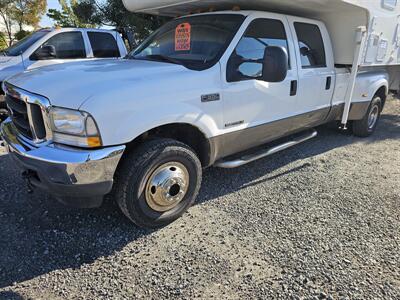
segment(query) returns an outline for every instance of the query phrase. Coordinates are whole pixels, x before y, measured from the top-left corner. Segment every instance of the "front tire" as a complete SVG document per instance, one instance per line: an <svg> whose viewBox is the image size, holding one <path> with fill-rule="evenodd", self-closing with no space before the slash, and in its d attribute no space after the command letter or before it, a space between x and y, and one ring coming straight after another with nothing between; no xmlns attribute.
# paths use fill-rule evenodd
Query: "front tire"
<svg viewBox="0 0 400 300"><path fill-rule="evenodd" d="M202 170L200 161L192 149L186 145L175 140L158 138L144 143L134 151L128 154L122 162L116 175L115 190L114 195L119 206L124 214L137 225L144 228L157 228L165 226L177 219L192 206L199 192L202 178Z"/></svg>
<svg viewBox="0 0 400 300"><path fill-rule="evenodd" d="M371 102L367 112L363 119L354 121L352 130L354 135L361 137L367 137L373 134L379 121L382 108L382 99L377 95Z"/></svg>

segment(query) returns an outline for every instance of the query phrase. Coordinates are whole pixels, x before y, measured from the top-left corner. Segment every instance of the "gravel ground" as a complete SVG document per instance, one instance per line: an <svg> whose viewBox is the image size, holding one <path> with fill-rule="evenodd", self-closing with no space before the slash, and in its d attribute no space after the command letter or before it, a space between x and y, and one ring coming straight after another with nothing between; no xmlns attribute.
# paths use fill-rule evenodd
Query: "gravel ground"
<svg viewBox="0 0 400 300"><path fill-rule="evenodd" d="M205 173L204 183L198 202L182 219L163 229L155 231L138 230L126 220L110 200L101 209L78 210L65 207L55 202L51 197L38 192L32 195L27 194L24 184L3 149L0 158L0 299L92 299L129 298L162 299L167 298L268 299L272 298L291 299L400 299L400 100L390 100L387 105L376 134L372 138L364 139L322 128L318 138L274 156L235 170L208 169Z"/></svg>

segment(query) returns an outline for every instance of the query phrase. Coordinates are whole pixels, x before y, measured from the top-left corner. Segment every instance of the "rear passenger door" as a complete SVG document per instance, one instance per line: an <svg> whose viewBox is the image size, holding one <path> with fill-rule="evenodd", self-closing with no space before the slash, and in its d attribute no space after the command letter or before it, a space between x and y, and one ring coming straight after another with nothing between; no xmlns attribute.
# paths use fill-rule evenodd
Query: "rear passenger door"
<svg viewBox="0 0 400 300"><path fill-rule="evenodd" d="M302 118L298 118L298 127L313 126L324 120L330 109L334 88L335 75L333 54L329 35L325 27L321 22L295 17L288 17L288 19L294 38L298 68L299 79L297 93L297 111L302 114Z"/></svg>
<svg viewBox="0 0 400 300"><path fill-rule="evenodd" d="M104 32L100 32L90 31L86 33L90 42L92 53L94 58L117 58L121 56L119 48L115 36L110 33Z"/></svg>

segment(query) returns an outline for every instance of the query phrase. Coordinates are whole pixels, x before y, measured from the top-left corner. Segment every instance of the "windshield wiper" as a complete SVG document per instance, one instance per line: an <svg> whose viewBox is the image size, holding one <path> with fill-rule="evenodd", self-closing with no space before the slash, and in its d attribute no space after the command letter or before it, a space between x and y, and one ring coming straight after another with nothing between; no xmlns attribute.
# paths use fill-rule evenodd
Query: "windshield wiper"
<svg viewBox="0 0 400 300"><path fill-rule="evenodd" d="M166 62L172 63L173 64L184 65L184 63L182 61L166 56L159 54L153 54L151 55L147 55L143 58L145 59L147 58L151 60L160 60Z"/></svg>

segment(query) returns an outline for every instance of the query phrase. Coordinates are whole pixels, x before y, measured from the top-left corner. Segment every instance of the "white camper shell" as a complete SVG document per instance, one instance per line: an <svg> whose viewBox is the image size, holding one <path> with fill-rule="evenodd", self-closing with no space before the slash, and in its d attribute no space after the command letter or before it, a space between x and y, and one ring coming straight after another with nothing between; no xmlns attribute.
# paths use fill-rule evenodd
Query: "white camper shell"
<svg viewBox="0 0 400 300"><path fill-rule="evenodd" d="M172 0L122 0L129 11L166 16L179 16L188 14L218 10L230 10L235 7L244 10L252 10L276 12L320 20L326 25L331 37L334 51L335 64L344 65L352 65L354 60L355 36L356 31L360 26L367 28L367 42L363 51L362 66L400 65L400 3L396 0L221 0L217 1L203 0L186 0L182 1Z"/></svg>

